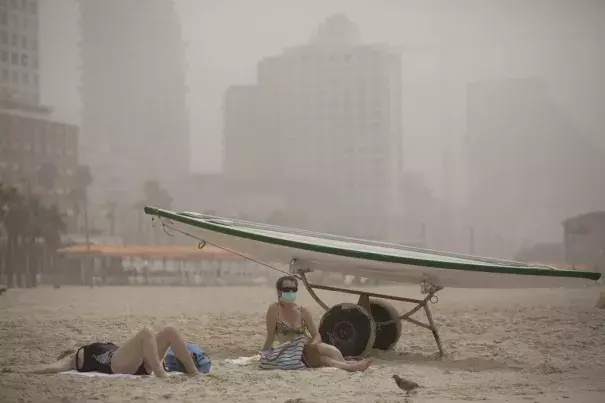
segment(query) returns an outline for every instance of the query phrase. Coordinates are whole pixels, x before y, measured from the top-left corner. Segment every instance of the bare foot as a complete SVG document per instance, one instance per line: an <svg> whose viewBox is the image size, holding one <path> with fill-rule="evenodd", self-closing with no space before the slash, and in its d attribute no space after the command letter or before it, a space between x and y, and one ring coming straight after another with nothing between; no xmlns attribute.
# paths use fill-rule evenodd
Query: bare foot
<svg viewBox="0 0 605 403"><path fill-rule="evenodd" d="M154 371L154 375L159 378L165 378L167 377L167 373L166 372L163 368L159 368L158 370Z"/></svg>
<svg viewBox="0 0 605 403"><path fill-rule="evenodd" d="M357 372L363 372L367 370L371 365L372 363L372 359L365 359L354 363L351 367L352 371Z"/></svg>

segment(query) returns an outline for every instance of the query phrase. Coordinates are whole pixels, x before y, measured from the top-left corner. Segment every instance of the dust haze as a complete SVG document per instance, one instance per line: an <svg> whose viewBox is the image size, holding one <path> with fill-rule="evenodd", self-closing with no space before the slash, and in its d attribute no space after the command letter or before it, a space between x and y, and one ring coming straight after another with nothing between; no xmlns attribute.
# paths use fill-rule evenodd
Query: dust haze
<svg viewBox="0 0 605 403"><path fill-rule="evenodd" d="M533 260L572 264L564 253L564 219L605 208L605 3L601 1L447 1L244 1L54 0L40 2L41 69L41 103L53 108L54 118L79 126L79 162L91 168L89 226L105 237L110 234L125 243L164 242L151 239L133 206L156 203L172 209L203 212L440 249L509 258L541 249ZM72 232L78 232L83 224L75 223Z"/></svg>

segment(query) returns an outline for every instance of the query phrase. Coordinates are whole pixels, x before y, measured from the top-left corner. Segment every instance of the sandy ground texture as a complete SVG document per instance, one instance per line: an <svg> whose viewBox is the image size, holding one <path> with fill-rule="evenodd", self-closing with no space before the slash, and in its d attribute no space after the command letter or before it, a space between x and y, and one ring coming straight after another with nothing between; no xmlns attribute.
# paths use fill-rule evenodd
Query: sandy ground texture
<svg viewBox="0 0 605 403"><path fill-rule="evenodd" d="M52 361L60 350L96 340L122 342L145 325L157 329L169 323L178 327L188 340L206 348L213 362L212 374L197 377L177 376L164 380L148 377L133 380L93 378L61 375L29 375L0 372L0 402L120 402L143 401L204 402L284 402L291 398L306 402L398 402L407 401L390 377L397 373L424 386L408 402L492 401L497 402L605 402L605 310L594 309L600 288L536 290L473 290L451 289L440 292L440 301L432 307L448 356L443 362L435 359L436 348L431 332L405 323L402 337L394 351L376 354L375 365L365 373L350 373L329 369L294 371L262 371L254 365L242 367L225 364L223 359L257 354L265 338L264 312L276 294L269 286L192 288L170 287L124 287L96 288L74 287L10 290L0 297L0 367L7 368ZM398 285L373 287L372 291L396 295L419 296L419 287ZM322 311L305 291L300 291L299 302L313 310L318 322ZM320 296L330 303L356 300L354 296L320 291ZM398 308L405 309L407 304L395 303Z"/></svg>

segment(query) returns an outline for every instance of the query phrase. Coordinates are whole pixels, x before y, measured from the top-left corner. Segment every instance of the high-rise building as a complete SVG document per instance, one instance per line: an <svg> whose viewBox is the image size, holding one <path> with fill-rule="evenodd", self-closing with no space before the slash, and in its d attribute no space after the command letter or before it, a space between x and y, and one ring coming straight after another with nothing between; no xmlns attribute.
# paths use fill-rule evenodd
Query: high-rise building
<svg viewBox="0 0 605 403"><path fill-rule="evenodd" d="M339 231L367 237L386 237L388 224L398 212L397 192L403 167L402 158L401 58L399 53L383 45L368 45L361 43L358 28L343 15L329 17L319 27L309 44L287 49L280 55L263 59L258 65L258 81L254 91L254 102L249 99L252 89L243 94L233 89L228 92L225 123L226 163L225 171L233 175L250 175L251 171L232 165L245 158L260 183L268 183L288 200L288 208L310 216L320 215L339 222ZM254 135L254 152L244 153L240 141ZM252 108L257 123L252 130L246 130L245 126ZM237 97L242 113L233 108L233 95ZM230 157L239 152L241 157Z"/></svg>
<svg viewBox="0 0 605 403"><path fill-rule="evenodd" d="M493 238L514 240L511 246L518 247L526 240L532 242L561 240L560 223L567 217L601 208L605 205L605 153L590 143L565 112L556 103L541 80L533 78L486 80L469 84L467 88L467 136L469 161L470 209L476 220L476 224L495 234ZM498 254L498 245L487 245L483 253ZM481 241L488 242L490 237L482 236Z"/></svg>
<svg viewBox="0 0 605 403"><path fill-rule="evenodd" d="M91 198L99 201L118 201L123 204L141 200L143 183L150 179L159 180L165 188L189 174L190 151L189 146L189 124L186 104L185 61L179 22L173 0L120 0L86 1L79 1L81 15L82 99L83 104L81 150L83 163L90 165L94 180Z"/></svg>
<svg viewBox="0 0 605 403"><path fill-rule="evenodd" d="M69 215L72 205L70 195L74 185L74 177L78 164L78 127L50 119L51 109L40 105L39 100L38 28L39 24L38 0L0 0L0 182L19 187L25 192L32 192L42 197L44 202L56 204ZM67 219L67 223L71 228L72 220Z"/></svg>
<svg viewBox="0 0 605 403"><path fill-rule="evenodd" d="M0 98L6 103L19 104L23 107L37 108L39 101L39 88L38 33L38 0L0 0Z"/></svg>

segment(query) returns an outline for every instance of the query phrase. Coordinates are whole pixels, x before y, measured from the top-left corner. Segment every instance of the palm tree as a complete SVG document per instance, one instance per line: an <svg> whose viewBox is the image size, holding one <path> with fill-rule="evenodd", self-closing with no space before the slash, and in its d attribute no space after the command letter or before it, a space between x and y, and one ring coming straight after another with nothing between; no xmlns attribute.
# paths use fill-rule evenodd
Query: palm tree
<svg viewBox="0 0 605 403"><path fill-rule="evenodd" d="M24 268L25 280L25 286L36 286L36 276L42 266L49 262L44 257L51 257L60 244L60 234L65 231L65 224L57 206L45 207L37 196L24 197L16 188L0 184L0 224L6 229L7 237L6 258L5 263L8 287L15 287L14 274L23 274L16 271L16 267Z"/></svg>
<svg viewBox="0 0 605 403"><path fill-rule="evenodd" d="M105 205L105 207L106 211L105 216L109 223L109 234L113 237L115 233L115 216L116 210L118 206L118 203L114 201L107 201Z"/></svg>
<svg viewBox="0 0 605 403"><path fill-rule="evenodd" d="M143 187L144 199L143 203L146 205L161 207L166 209L170 209L172 205L173 199L167 190L163 188L157 180L149 180L144 183ZM154 238L156 233L154 232Z"/></svg>
<svg viewBox="0 0 605 403"><path fill-rule="evenodd" d="M58 177L58 171L54 164L45 161L37 171L37 181L40 186L45 192L45 194L53 193L53 196L55 196L55 187L56 181ZM56 199L51 196L51 200L56 203Z"/></svg>
<svg viewBox="0 0 605 403"><path fill-rule="evenodd" d="M29 219L29 213L23 195L14 187L8 187L3 185L0 197L2 205L1 221L7 233L6 258L6 269L7 285L9 288L15 286L14 278L15 270L19 263L20 253L19 242L25 232Z"/></svg>
<svg viewBox="0 0 605 403"><path fill-rule="evenodd" d="M93 178L88 165L81 165L77 168L74 180L73 191L75 197L83 207L82 209L84 216L84 228L87 247L90 247L90 237L88 225L88 190L93 181Z"/></svg>

